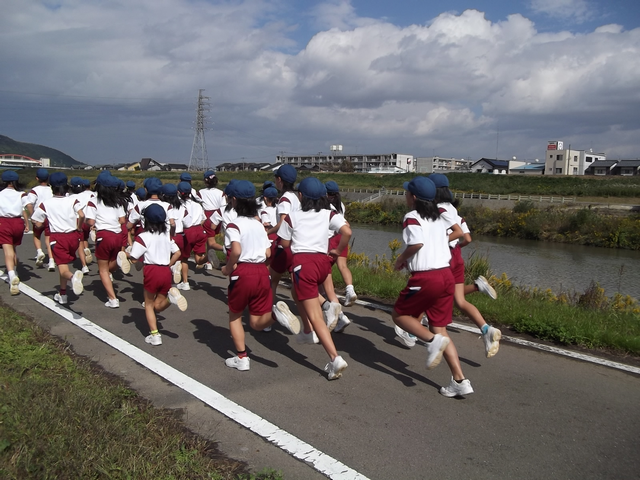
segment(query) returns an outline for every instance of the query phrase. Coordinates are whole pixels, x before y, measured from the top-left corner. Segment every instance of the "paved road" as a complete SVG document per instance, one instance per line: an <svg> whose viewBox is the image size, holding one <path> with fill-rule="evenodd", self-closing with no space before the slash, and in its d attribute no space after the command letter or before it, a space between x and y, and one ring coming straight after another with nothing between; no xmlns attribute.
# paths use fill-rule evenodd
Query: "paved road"
<svg viewBox="0 0 640 480"><path fill-rule="evenodd" d="M322 370L328 359L321 346L296 344L295 338L278 329L271 333L249 331L246 340L252 357L251 371L241 372L224 367L224 359L231 355L233 347L228 331L225 297L226 281L219 272L191 272L193 290L185 293L190 305L185 313L172 307L159 316L164 345L155 348L143 342L147 331L142 302L141 273L133 271L129 277L116 274L116 288L122 306L114 311L103 306L105 296L94 264L85 279L85 293L77 299L71 292L68 308L206 385L371 479L546 478L581 479L588 478L640 478L640 380L638 376L505 343L496 357L486 360L481 340L474 334L453 330L451 334L459 350L464 370L477 392L464 399L447 399L438 394L439 387L448 383L450 375L445 362L432 372L424 369L424 347L405 348L396 338L387 312L361 306L346 309L353 323L343 334L333 336L338 349L350 365L340 380L329 382ZM22 294L11 298L6 284L0 290L2 301L27 314L73 345L74 350L129 381L132 387L161 407L182 409L185 422L195 431L220 443L222 451L249 464L256 472L267 466L283 470L286 479L318 479L324 476L226 418L204 404ZM36 267L29 258L18 272L25 283L51 298L58 283L57 274ZM25 259L34 250L28 236L19 252ZM289 300L288 291L282 287L282 298Z"/></svg>

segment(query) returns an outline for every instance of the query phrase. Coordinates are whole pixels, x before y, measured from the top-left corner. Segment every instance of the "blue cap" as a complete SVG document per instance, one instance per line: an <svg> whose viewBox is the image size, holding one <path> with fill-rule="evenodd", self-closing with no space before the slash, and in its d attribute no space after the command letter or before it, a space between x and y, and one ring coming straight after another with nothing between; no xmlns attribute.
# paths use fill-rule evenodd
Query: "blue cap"
<svg viewBox="0 0 640 480"><path fill-rule="evenodd" d="M160 205L152 203L144 209L143 214L146 222L153 223L164 223L166 220L166 212L164 208Z"/></svg>
<svg viewBox="0 0 640 480"><path fill-rule="evenodd" d="M144 185L148 193L149 194L153 195L154 194L158 194L161 192L162 186L162 182L159 178L155 177L150 177L145 180L145 185Z"/></svg>
<svg viewBox="0 0 640 480"><path fill-rule="evenodd" d="M215 171L211 170L206 170L208 171L205 171L203 176L204 180L211 179L215 177L216 177L216 175Z"/></svg>
<svg viewBox="0 0 640 480"><path fill-rule="evenodd" d="M327 193L337 193L339 192L339 188L338 184L334 181L333 182L332 180L325 183L325 187L327 191Z"/></svg>
<svg viewBox="0 0 640 480"><path fill-rule="evenodd" d="M115 177L117 181L117 188L121 189L119 190L124 190L125 188L125 182L122 180Z"/></svg>
<svg viewBox="0 0 640 480"><path fill-rule="evenodd" d="M297 177L297 171L293 166L289 164L285 164L280 167L274 172L274 176L279 177L284 181L290 183L294 183Z"/></svg>
<svg viewBox="0 0 640 480"><path fill-rule="evenodd" d="M278 192L276 188L274 187L267 187L263 192L263 196L267 198L277 198L278 194Z"/></svg>
<svg viewBox="0 0 640 480"><path fill-rule="evenodd" d="M182 181L178 183L177 187L177 191L181 193L182 194L190 194L192 189L191 185L188 182Z"/></svg>
<svg viewBox="0 0 640 480"><path fill-rule="evenodd" d="M172 196L177 194L177 187L176 185L171 183L167 183L167 184L162 185L161 193L164 195Z"/></svg>
<svg viewBox="0 0 640 480"><path fill-rule="evenodd" d="M438 173L434 173L428 176L428 178L433 182L436 187L436 188L445 187L449 187L449 182L447 177L443 174Z"/></svg>
<svg viewBox="0 0 640 480"><path fill-rule="evenodd" d="M99 173L96 179L96 184L104 186L112 186L112 176L111 174L108 170L104 170Z"/></svg>
<svg viewBox="0 0 640 480"><path fill-rule="evenodd" d="M318 179L314 177L307 177L300 182L298 186L298 191L302 193L302 195L311 199L316 200L324 196L326 196L327 192L325 185Z"/></svg>
<svg viewBox="0 0 640 480"><path fill-rule="evenodd" d="M7 182L11 182L20 180L18 175L15 171L7 170L2 173L2 178L1 176L2 181Z"/></svg>
<svg viewBox="0 0 640 480"><path fill-rule="evenodd" d="M433 181L426 177L421 176L417 176L408 182L404 182L403 188L411 193L421 200L425 200L429 201L434 200L436 191L436 187Z"/></svg>
<svg viewBox="0 0 640 480"><path fill-rule="evenodd" d="M130 180L126 182L126 187L130 189L134 189L136 185L134 181Z"/></svg>
<svg viewBox="0 0 640 480"><path fill-rule="evenodd" d="M39 168L36 173L36 177L40 180L42 181L46 181L48 179L49 175L48 170L44 168Z"/></svg>
<svg viewBox="0 0 640 480"><path fill-rule="evenodd" d="M82 186L84 185L84 181L82 178L75 176L70 179L69 184L73 186Z"/></svg>
<svg viewBox="0 0 640 480"><path fill-rule="evenodd" d="M143 187L139 187L135 192L136 196L141 200L145 199L147 194L146 189Z"/></svg>
<svg viewBox="0 0 640 480"><path fill-rule="evenodd" d="M67 185L67 175L62 172L55 172L50 175L49 182L51 186L56 187Z"/></svg>
<svg viewBox="0 0 640 480"><path fill-rule="evenodd" d="M228 197L235 196L235 188L234 190L235 183L239 180L233 179L231 179L228 184L225 188L224 190L224 194Z"/></svg>
<svg viewBox="0 0 640 480"><path fill-rule="evenodd" d="M180 181L191 182L192 180L192 176L187 172L183 172L180 176Z"/></svg>
<svg viewBox="0 0 640 480"><path fill-rule="evenodd" d="M90 187L91 185L91 181L88 179L83 179L83 185L86 187Z"/></svg>
<svg viewBox="0 0 640 480"><path fill-rule="evenodd" d="M276 188L276 184L272 181L265 181L262 187L263 191L270 187Z"/></svg>
<svg viewBox="0 0 640 480"><path fill-rule="evenodd" d="M247 180L237 180L233 186L234 193L233 196L237 198L246 199L250 198L255 197L256 192L255 187L252 183Z"/></svg>

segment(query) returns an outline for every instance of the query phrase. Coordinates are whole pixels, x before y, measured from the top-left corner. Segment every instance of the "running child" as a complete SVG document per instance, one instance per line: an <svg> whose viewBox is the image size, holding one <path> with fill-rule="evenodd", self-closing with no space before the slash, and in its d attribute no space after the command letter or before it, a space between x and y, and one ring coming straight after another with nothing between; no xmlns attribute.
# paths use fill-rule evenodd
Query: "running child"
<svg viewBox="0 0 640 480"><path fill-rule="evenodd" d="M224 244L229 256L227 263L222 269L222 273L230 277L228 289L229 327L237 354L225 360L226 366L243 371L250 370L250 360L246 351L245 334L242 322L242 315L245 309L249 309L249 325L255 330L263 330L274 323L271 313L272 309L272 296L268 269L264 263L270 255L270 244L263 226L257 218L258 208L255 197L255 188L251 182L240 179L234 186L234 195L228 199L237 213L237 218L226 226Z"/></svg>
<svg viewBox="0 0 640 480"><path fill-rule="evenodd" d="M204 210L206 219L210 218L214 211L221 209L226 205L226 201L223 192L217 187L218 183L218 178L213 170L207 170L204 174L204 188L200 189L195 195L199 199ZM220 226L218 223L217 228L212 228L210 222L204 222L204 227L207 238L207 253L208 263L205 265L209 265L213 268L220 269L220 263L214 249L215 243L215 236L220 233Z"/></svg>
<svg viewBox="0 0 640 480"><path fill-rule="evenodd" d="M0 243L2 246L7 273L10 285L10 291L11 295L18 295L20 280L16 272L18 261L16 250L17 246L21 245L24 233L29 230L25 209L27 202L27 193L20 191L19 176L15 171L6 170L1 174L0 197Z"/></svg>
<svg viewBox="0 0 640 480"><path fill-rule="evenodd" d="M169 217L173 220L174 227L170 234L172 239L181 251L185 250L183 217L184 218L186 214L186 209L182 200L178 195L177 185L168 183L163 185L161 199L170 205L168 212ZM171 267L174 283L180 283L182 279L182 263L179 258Z"/></svg>
<svg viewBox="0 0 640 480"><path fill-rule="evenodd" d="M72 289L75 295L80 295L83 291L83 273L79 269L72 273L69 266L76 258L76 253L79 247L83 224L85 217L81 203L73 196L67 196L68 187L67 182L67 176L61 172L56 172L50 175L50 181L53 197L42 201L31 217L36 227L43 227L45 220L49 221L51 249L55 263L58 267L60 282L59 292L54 295L54 300L63 305L67 303L67 283L71 281Z"/></svg>
<svg viewBox="0 0 640 480"><path fill-rule="evenodd" d="M81 262L82 266L82 273L85 274L89 273L88 264L93 261L93 257L88 245L90 230L89 226L86 222L82 222L82 231L80 237L80 242L77 255ZM89 200L95 198L94 193L85 188L85 183L83 179L79 177L72 177L69 182L70 195L77 199L79 202L83 211L85 211Z"/></svg>
<svg viewBox="0 0 640 480"><path fill-rule="evenodd" d="M303 335L312 336L311 325L331 361L324 367L329 380L338 379L347 367L347 362L338 354L324 319L319 299L319 287L325 280L331 271L331 258L337 258L348 243L351 236L351 229L342 215L330 210L324 184L314 177L307 177L300 182L298 189L300 196L300 209L290 211L284 218L278 231L281 247L290 248L292 254L291 267L292 280L296 301L304 320L308 319L309 325L305 322ZM336 248L328 250L327 231L339 232L342 236Z"/></svg>
<svg viewBox="0 0 640 480"><path fill-rule="evenodd" d="M51 198L53 194L48 182L49 174L45 168L39 168L36 173L36 179L39 184L35 186L28 192L26 209L31 217L34 212L39 206L42 201L46 199ZM49 257L48 270L52 272L55 271L55 264L49 243L50 232L48 222L45 222L43 227L33 227L33 239L36 250L36 266L41 267L45 258L45 254L42 249L42 244L41 237L44 232L45 238L45 246Z"/></svg>
<svg viewBox="0 0 640 480"><path fill-rule="evenodd" d="M411 273L407 286L402 290L394 306L392 317L394 323L402 329L426 342L427 354L426 369L436 368L444 355L452 374L450 385L439 390L441 394L448 397L471 394L473 390L469 381L464 376L456 349L447 332L446 326L452 322L454 285L453 275L449 266L451 255L448 242L463 235L461 228L455 224L449 227L441 217L435 201L436 187L432 181L425 177L419 176L404 184L406 202L410 212L405 215L403 222L403 238L406 248L398 257L393 268L397 270L408 269ZM425 310L429 318L429 328L424 328L420 322L420 318ZM447 235L447 228L451 228L452 233Z"/></svg>
<svg viewBox="0 0 640 480"><path fill-rule="evenodd" d="M187 300L183 297L178 289L171 286L171 267L180 257L180 251L177 245L170 239L166 221L166 212L162 206L156 203L148 206L144 209L144 231L136 237L128 257L135 263L144 256L144 267L143 271L144 283L144 301L145 315L149 326L150 334L145 338L145 342L157 347L162 344L162 337L158 330L156 313L162 312L172 304L176 305L181 311L185 311L188 306Z"/></svg>
<svg viewBox="0 0 640 480"><path fill-rule="evenodd" d="M188 260L192 252L194 253L194 259L197 267L198 265L202 266L206 261L206 244L207 238L203 226L205 219L204 211L201 205L192 198L192 189L190 184L182 180L177 187L179 197L185 208L185 214L182 220L184 231L184 249L181 256L181 282L177 284L177 288L185 291L190 290L190 285L188 279L189 269Z"/></svg>

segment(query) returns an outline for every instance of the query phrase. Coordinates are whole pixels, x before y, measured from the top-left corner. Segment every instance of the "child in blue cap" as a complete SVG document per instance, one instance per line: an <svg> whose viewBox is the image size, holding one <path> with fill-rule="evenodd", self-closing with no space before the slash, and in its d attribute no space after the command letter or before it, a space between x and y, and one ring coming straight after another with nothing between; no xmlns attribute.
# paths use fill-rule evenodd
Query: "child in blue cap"
<svg viewBox="0 0 640 480"><path fill-rule="evenodd" d="M0 244L4 253L5 264L10 284L10 291L11 295L15 295L19 294L19 288L20 280L16 272L16 268L18 261L15 248L21 244L24 233L28 230L28 220L25 213L25 208L27 200L27 194L19 190L19 177L17 172L7 170L2 173L1 180L2 180L0 194Z"/></svg>
<svg viewBox="0 0 640 480"><path fill-rule="evenodd" d="M36 179L38 184L31 189L27 196L27 203L26 207L30 218L43 200L51 198L53 194L48 182L49 174L47 169L41 168L36 171ZM42 227L33 227L33 239L36 252L35 262L38 267L43 265L45 258L45 254L42 249L41 237L44 232L45 238L45 245L49 258L48 271L55 271L55 265L49 244L50 230L49 232L48 222L45 222Z"/></svg>

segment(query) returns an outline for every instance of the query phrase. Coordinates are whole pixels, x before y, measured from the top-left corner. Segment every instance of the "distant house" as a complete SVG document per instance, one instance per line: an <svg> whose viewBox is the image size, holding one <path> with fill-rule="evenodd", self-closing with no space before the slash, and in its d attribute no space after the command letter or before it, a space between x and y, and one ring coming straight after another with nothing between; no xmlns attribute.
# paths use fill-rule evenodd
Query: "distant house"
<svg viewBox="0 0 640 480"><path fill-rule="evenodd" d="M172 163L166 163L168 164L164 164L165 169L167 169L173 171L184 171L188 170L188 166L186 164Z"/></svg>
<svg viewBox="0 0 640 480"><path fill-rule="evenodd" d="M619 162L615 160L595 160L585 171L585 175L594 175L598 176L611 175L612 170Z"/></svg>
<svg viewBox="0 0 640 480"><path fill-rule="evenodd" d="M545 165L541 163L531 163L520 166L510 168L510 173L513 174L536 175L544 175Z"/></svg>
<svg viewBox="0 0 640 480"><path fill-rule="evenodd" d="M640 174L640 160L620 160L611 170L611 175L631 176L635 176Z"/></svg>
<svg viewBox="0 0 640 480"><path fill-rule="evenodd" d="M140 162L140 170L145 171L159 171L164 170L163 165L159 162L156 161L151 158L143 158Z"/></svg>
<svg viewBox="0 0 640 480"><path fill-rule="evenodd" d="M471 172L476 173L509 174L509 161L503 160L497 160L482 158L481 159L473 163L470 168Z"/></svg>

